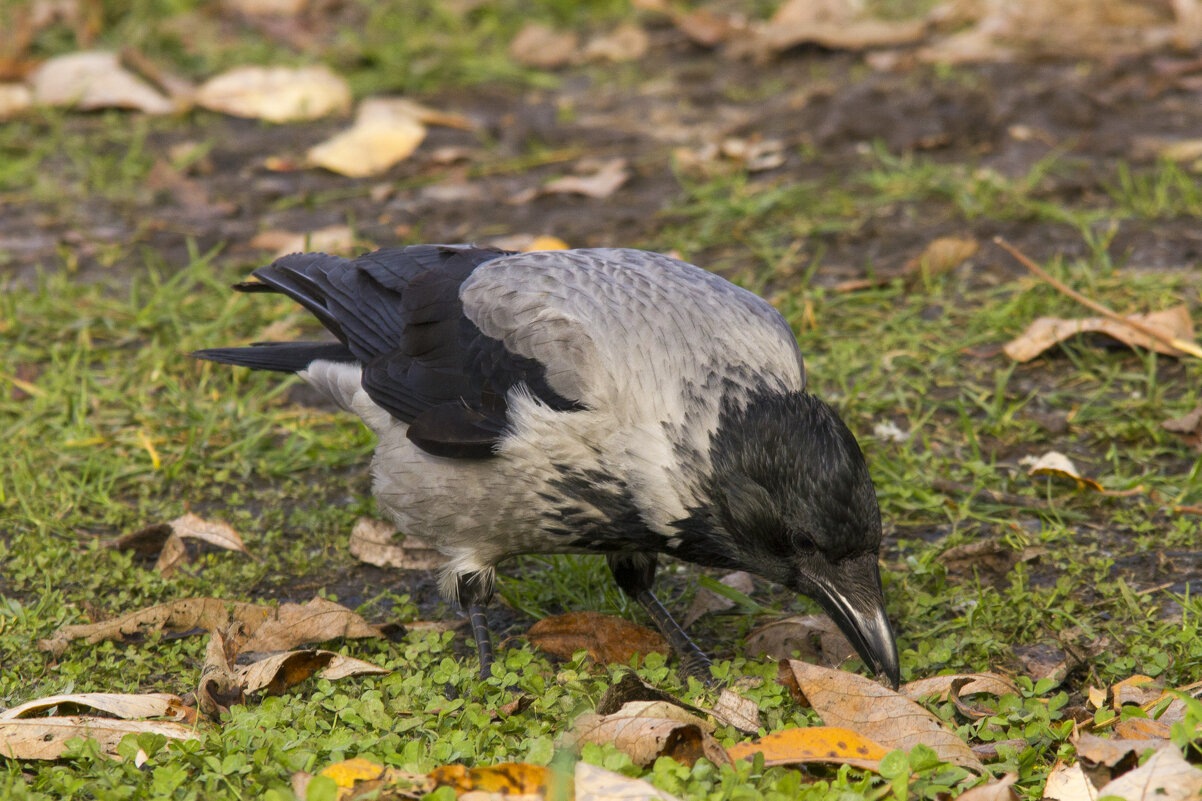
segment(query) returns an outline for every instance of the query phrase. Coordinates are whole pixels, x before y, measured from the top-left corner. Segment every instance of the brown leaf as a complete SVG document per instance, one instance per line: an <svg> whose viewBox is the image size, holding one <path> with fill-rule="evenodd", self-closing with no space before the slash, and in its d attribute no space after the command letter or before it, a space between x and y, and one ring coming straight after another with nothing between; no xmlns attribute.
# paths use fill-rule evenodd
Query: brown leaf
<svg viewBox="0 0 1202 801"><path fill-rule="evenodd" d="M103 540L99 543L100 547L118 550L130 550L144 556L156 555L160 553L167 538L172 535L172 527L166 523L156 523L116 537Z"/></svg>
<svg viewBox="0 0 1202 801"><path fill-rule="evenodd" d="M878 770L881 759L891 750L857 732L846 728L825 726L781 730L765 736L757 740L737 744L727 750L732 760L749 759L758 753L763 753L765 766L812 763L825 763L846 764L869 770Z"/></svg>
<svg viewBox="0 0 1202 801"><path fill-rule="evenodd" d="M625 158L616 158L602 162L592 174L584 176L566 176L550 181L542 187L541 194L579 194L598 199L608 198L629 179L630 175Z"/></svg>
<svg viewBox="0 0 1202 801"><path fill-rule="evenodd" d="M1147 751L1153 751L1169 744L1167 740L1158 741L1144 740L1114 740L1106 739L1087 733L1081 733L1075 743L1079 760L1082 768L1095 786L1100 786L1136 767L1142 754Z"/></svg>
<svg viewBox="0 0 1202 801"><path fill-rule="evenodd" d="M361 675L387 675L390 670L365 661L324 650L305 649L283 652L238 668L235 676L247 693L262 692L269 694L279 694L288 688L304 681L315 673L330 681Z"/></svg>
<svg viewBox="0 0 1202 801"><path fill-rule="evenodd" d="M98 51L86 51L59 56L48 60L35 70L29 78L35 104L56 106L68 106L83 110L110 108L121 108L137 110L149 114L168 114L175 108L170 101L120 65L117 53Z"/></svg>
<svg viewBox="0 0 1202 801"><path fill-rule="evenodd" d="M1180 436L1185 444L1197 452L1202 453L1202 403L1191 411L1180 417L1163 421L1162 426L1165 430Z"/></svg>
<svg viewBox="0 0 1202 801"><path fill-rule="evenodd" d="M67 741L80 737L97 741L102 753L116 758L118 744L126 734L154 733L172 740L184 740L201 739L194 727L175 722L135 720L73 716L41 718L26 718L0 721L0 753L9 758L51 760L60 758L66 750Z"/></svg>
<svg viewBox="0 0 1202 801"><path fill-rule="evenodd" d="M645 54L649 46L649 39L645 31L636 24L627 23L620 26L608 34L596 37L589 41L584 52L584 57L591 61L625 62L639 59Z"/></svg>
<svg viewBox="0 0 1202 801"><path fill-rule="evenodd" d="M1098 797L1097 791L1082 769L1080 763L1070 766L1058 761L1049 773L1043 793L1043 798L1053 801L1095 801Z"/></svg>
<svg viewBox="0 0 1202 801"><path fill-rule="evenodd" d="M1171 734L1171 727L1167 722L1145 718L1131 718L1118 721L1115 725L1115 734L1120 738L1127 740L1168 740Z"/></svg>
<svg viewBox="0 0 1202 801"><path fill-rule="evenodd" d="M352 94L346 81L322 65L296 68L278 67L244 66L235 68L209 79L198 88L195 98L196 104L207 109L239 117L261 119L278 123L316 119L332 113L346 113L350 107Z"/></svg>
<svg viewBox="0 0 1202 801"><path fill-rule="evenodd" d="M938 238L930 242L920 255L908 261L904 266L902 271L908 282L913 282L921 279L935 277L950 272L972 257L979 248L979 242L973 237L951 237Z"/></svg>
<svg viewBox="0 0 1202 801"><path fill-rule="evenodd" d="M163 693L133 694L109 693L79 693L52 696L36 699L0 712L0 721L31 717L38 713L59 706L84 707L124 719L147 718L152 717L191 722L195 720L195 710L185 705L178 695Z"/></svg>
<svg viewBox="0 0 1202 801"><path fill-rule="evenodd" d="M936 676L910 682L899 688L898 692L911 700L918 701L931 696L936 696L941 700L947 700L953 690L953 684L959 681L966 682L958 689L958 695L963 696L985 693L1000 697L1007 694L1020 694L1016 685L1007 677L990 672L948 675Z"/></svg>
<svg viewBox="0 0 1202 801"><path fill-rule="evenodd" d="M1110 796L1127 799L1156 799L1160 801L1188 801L1197 799L1202 792L1202 771L1187 762L1175 745L1169 744L1154 754L1142 765L1115 779L1098 790L1098 797Z"/></svg>
<svg viewBox="0 0 1202 801"><path fill-rule="evenodd" d="M753 656L762 655L778 659L789 659L796 652L805 660L833 667L841 664L848 658L855 655L855 650L833 622L824 615L803 615L788 618L770 623L752 632L747 636L746 645L748 653Z"/></svg>
<svg viewBox="0 0 1202 801"><path fill-rule="evenodd" d="M925 20L895 21L878 20L863 15L861 5L847 0L786 0L768 22L757 30L761 45L771 52L779 52L804 43L810 43L833 49L861 50L870 48L895 46L914 43L922 38L926 29Z"/></svg>
<svg viewBox="0 0 1202 801"><path fill-rule="evenodd" d="M1018 801L1019 797L1013 786L1018 778L1017 774L1010 773L1005 775L1002 779L973 787L957 797L957 801Z"/></svg>
<svg viewBox="0 0 1202 801"><path fill-rule="evenodd" d="M553 778L550 768L524 763L501 763L496 765L468 768L461 765L448 765L435 768L428 774L436 787L448 786L453 788L457 795L473 792L496 794L507 797L518 796L544 797Z"/></svg>
<svg viewBox="0 0 1202 801"><path fill-rule="evenodd" d="M573 612L540 620L531 627L527 636L532 644L552 655L561 658L570 658L575 651L586 650L595 661L601 664L628 664L635 654L669 653L668 645L661 635L651 630L619 618L594 612Z"/></svg>
<svg viewBox="0 0 1202 801"><path fill-rule="evenodd" d="M196 693L198 708L207 715L216 719L222 714L228 714L230 707L243 704L245 700L242 684L236 676L233 664L238 651L236 644L219 631L215 630L211 632Z"/></svg>
<svg viewBox="0 0 1202 801"><path fill-rule="evenodd" d="M33 106L33 94L29 87L23 84L11 83L0 83L0 120L6 120Z"/></svg>
<svg viewBox="0 0 1202 801"><path fill-rule="evenodd" d="M627 703L633 701L661 701L676 705L696 715L704 714L705 710L687 704L668 693L658 689L643 680L632 670L623 670L620 679L606 690L596 704L595 713L602 715L614 714Z"/></svg>
<svg viewBox="0 0 1202 801"><path fill-rule="evenodd" d="M559 32L541 23L531 22L522 28L512 41L508 51L511 58L524 66L540 69L552 69L564 66L574 59L578 53L579 40L575 33L567 32Z"/></svg>
<svg viewBox="0 0 1202 801"><path fill-rule="evenodd" d="M425 138L427 130L420 118L424 107L402 98L369 98L361 103L352 127L309 149L306 156L310 163L348 177L363 177L381 174L413 153Z"/></svg>
<svg viewBox="0 0 1202 801"><path fill-rule="evenodd" d="M730 758L708 731L709 724L674 705L664 702L628 702L617 712L610 715L585 714L578 718L575 725L575 735L578 743L612 744L641 766L648 766L661 756L669 756L684 764L690 765L703 756L718 765L730 763Z"/></svg>
<svg viewBox="0 0 1202 801"><path fill-rule="evenodd" d="M1163 686L1150 676L1136 674L1116 683L1110 689L1113 706L1117 713L1123 705L1133 705L1142 706L1161 697L1163 693Z"/></svg>
<svg viewBox="0 0 1202 801"><path fill-rule="evenodd" d="M303 12L309 0L222 0L222 5L228 9L249 16L293 16Z"/></svg>
<svg viewBox="0 0 1202 801"><path fill-rule="evenodd" d="M316 598L305 604L287 603L274 607L210 598L191 598L161 604L98 623L65 625L49 638L38 642L38 649L61 655L72 639L83 638L88 645L108 639L123 643L132 637L143 637L154 631L176 634L192 630L225 631L232 622L240 627L241 637L247 638L238 650L276 651L285 650L305 642L319 642L338 637L381 637L379 629L366 623L359 615L333 602Z"/></svg>
<svg viewBox="0 0 1202 801"><path fill-rule="evenodd" d="M381 799L402 799L421 798L434 790L434 782L426 775L410 773L376 763L360 756L325 767L318 775L334 780L338 790L337 798L341 801L364 798ZM303 772L292 775L292 789L298 798L306 798L308 785L314 776ZM394 796L390 790L400 791Z"/></svg>
<svg viewBox="0 0 1202 801"><path fill-rule="evenodd" d="M851 673L819 667L795 660L781 661L780 680L801 702L808 702L827 725L852 729L890 749L910 750L914 745L921 743L931 747L941 759L980 773L984 770L982 763L964 741L943 726L939 720L916 703L871 680Z"/></svg>
<svg viewBox="0 0 1202 801"><path fill-rule="evenodd" d="M1032 360L1053 346L1078 334L1091 332L1102 333L1129 346L1149 349L1168 355L1179 356L1183 353L1159 340L1111 319L1103 317L1072 319L1041 317L1031 323L1023 334L1005 345L1003 349L1007 356L1016 361L1025 362ZM1161 333L1165 337L1190 342L1194 341L1194 331L1187 305L1182 305L1147 314L1128 315L1127 319L1135 320Z"/></svg>
<svg viewBox="0 0 1202 801"><path fill-rule="evenodd" d="M671 12L674 25L693 43L702 47L710 48L715 47L727 40L734 34L742 30L743 26L736 24L731 18L718 15L704 8L698 8L687 12Z"/></svg>
<svg viewBox="0 0 1202 801"><path fill-rule="evenodd" d="M703 587L697 591L693 600L685 614L681 624L686 629L702 616L731 609L736 605L734 601L709 589ZM751 575L744 571L736 571L726 575L719 579L720 583L739 591L746 595L750 595L755 590Z"/></svg>
<svg viewBox="0 0 1202 801"><path fill-rule="evenodd" d="M247 553L246 549L239 534L229 525L220 521L207 521L193 514L187 514L168 523L172 533L163 544L155 569L164 577L168 577L190 560L184 539L192 539L224 549Z"/></svg>
<svg viewBox="0 0 1202 801"><path fill-rule="evenodd" d="M394 543L392 538L397 528L392 524L371 518L361 517L355 522L349 541L349 548L352 555L362 561L375 566L419 570L428 570L438 568L446 562L446 558L419 537L407 535L402 543Z"/></svg>
<svg viewBox="0 0 1202 801"><path fill-rule="evenodd" d="M725 725L729 725L744 733L754 734L760 730L760 711L758 705L753 701L740 695L729 688L724 688L710 713L716 719Z"/></svg>
<svg viewBox="0 0 1202 801"><path fill-rule="evenodd" d="M249 243L251 247L275 250L275 258L307 250L317 251L340 255L352 255L363 247L363 242L356 248L356 240L350 227L345 225L334 225L304 233L295 233L278 229L267 230L259 233Z"/></svg>
<svg viewBox="0 0 1202 801"><path fill-rule="evenodd" d="M1037 458L1031 458L1023 461L1028 464L1028 476L1045 475L1067 478L1076 482L1079 490L1087 487L1095 491L1104 491L1103 487L1095 480L1082 476L1076 467L1068 457L1058 451L1050 451Z"/></svg>

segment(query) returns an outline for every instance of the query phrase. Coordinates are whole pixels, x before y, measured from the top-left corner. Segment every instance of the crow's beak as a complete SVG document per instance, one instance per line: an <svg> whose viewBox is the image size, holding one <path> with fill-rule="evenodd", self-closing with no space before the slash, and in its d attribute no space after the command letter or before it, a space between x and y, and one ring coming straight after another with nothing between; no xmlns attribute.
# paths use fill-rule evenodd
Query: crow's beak
<svg viewBox="0 0 1202 801"><path fill-rule="evenodd" d="M900 678L899 660L893 631L886 614L882 587L876 556L847 560L832 571L832 578L836 578L839 586L835 587L833 582L817 582L817 591L813 596L846 636L866 664L878 675L885 674L894 690L898 687Z"/></svg>

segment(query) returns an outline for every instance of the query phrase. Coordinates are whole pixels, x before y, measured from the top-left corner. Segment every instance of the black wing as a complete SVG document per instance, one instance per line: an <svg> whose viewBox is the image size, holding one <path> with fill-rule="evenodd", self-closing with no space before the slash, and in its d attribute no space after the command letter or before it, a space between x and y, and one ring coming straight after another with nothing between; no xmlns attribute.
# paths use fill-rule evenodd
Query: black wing
<svg viewBox="0 0 1202 801"><path fill-rule="evenodd" d="M423 450L442 457L489 457L506 425L506 392L517 383L524 383L536 397L559 411L580 408L574 400L562 397L548 386L541 363L508 352L502 342L486 337L464 314L458 289L478 265L509 252L464 245L424 245L375 251L352 260L318 253L288 255L252 273L257 281L235 285L239 291L281 293L293 299L313 314L338 339L337 343L258 343L249 347L202 350L192 354L200 358L261 369L296 372L318 359L360 363L363 368L363 387L372 400L408 426L408 437Z"/></svg>

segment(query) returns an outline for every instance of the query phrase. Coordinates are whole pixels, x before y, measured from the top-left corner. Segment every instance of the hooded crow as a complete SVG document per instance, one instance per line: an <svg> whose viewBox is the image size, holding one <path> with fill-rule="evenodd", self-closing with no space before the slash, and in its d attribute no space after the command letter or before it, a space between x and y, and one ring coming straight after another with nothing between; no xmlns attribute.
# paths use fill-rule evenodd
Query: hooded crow
<svg viewBox="0 0 1202 801"><path fill-rule="evenodd" d="M337 342L274 342L197 351L199 359L295 374L358 417L379 437L373 461L374 491L381 507L402 530L431 540L449 560L439 580L442 594L467 610L485 677L494 657L484 609L493 594L496 566L509 557L531 553L604 553L618 585L644 608L683 661L684 672L709 681L709 662L651 591L660 553L702 565L754 573L815 599L848 637L867 666L897 686L899 671L895 639L886 614L878 563L882 526L873 484L856 439L832 408L806 391L803 360L790 327L769 303L709 272L665 255L630 249L589 249L520 253L467 245L425 245L379 250L351 260L320 253L292 254L256 271L237 291L283 293L309 311L336 337Z"/></svg>

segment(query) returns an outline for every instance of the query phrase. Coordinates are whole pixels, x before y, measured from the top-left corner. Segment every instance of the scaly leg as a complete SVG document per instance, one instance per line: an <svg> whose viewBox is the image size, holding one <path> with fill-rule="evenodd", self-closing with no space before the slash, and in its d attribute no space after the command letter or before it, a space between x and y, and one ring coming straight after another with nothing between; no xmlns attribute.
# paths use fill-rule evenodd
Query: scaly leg
<svg viewBox="0 0 1202 801"><path fill-rule="evenodd" d="M657 561L655 556L650 554L619 555L614 554L607 557L608 564L620 588L641 605L682 661L682 673L686 676L692 676L708 686L715 682L710 671L711 661L698 647L672 617L652 591L652 586Z"/></svg>
<svg viewBox="0 0 1202 801"><path fill-rule="evenodd" d="M492 586L483 586L486 582L485 578L476 574L459 576L458 585L459 601L462 608L466 611L479 655L481 679L485 679L491 676L494 659L494 652L485 612L485 608L492 595Z"/></svg>

